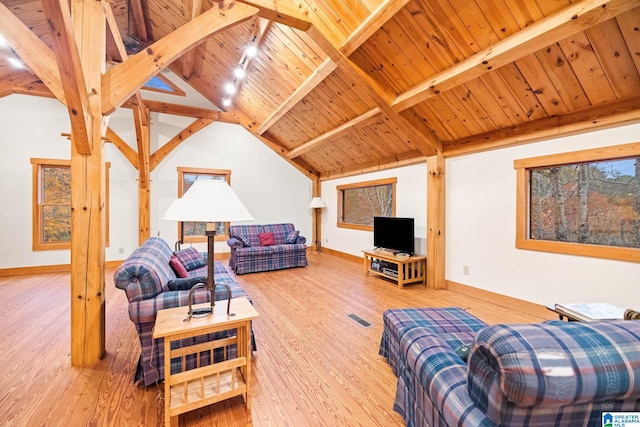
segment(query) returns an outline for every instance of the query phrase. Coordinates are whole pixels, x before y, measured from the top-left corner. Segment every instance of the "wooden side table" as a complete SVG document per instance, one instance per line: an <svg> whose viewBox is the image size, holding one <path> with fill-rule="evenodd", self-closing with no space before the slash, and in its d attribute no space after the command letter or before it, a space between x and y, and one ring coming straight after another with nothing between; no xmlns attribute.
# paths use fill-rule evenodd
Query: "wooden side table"
<svg viewBox="0 0 640 427"><path fill-rule="evenodd" d="M372 274L388 278L396 281L401 289L405 284L416 283L425 283L426 275L426 256L416 255L404 258L398 257L390 252L382 250L378 251L372 250L364 250L364 271L365 275ZM382 260L396 265L396 274L389 272L377 270L371 267L374 260Z"/></svg>
<svg viewBox="0 0 640 427"><path fill-rule="evenodd" d="M165 415L165 426L178 426L178 414L183 413L243 394L250 423L251 419L250 387L251 371L251 320L259 315L247 298L233 298L230 302L230 312L234 316L228 316L226 300L216 302L213 314L185 322L188 310L186 306L162 310L158 311L153 334L153 339L164 338L164 357L165 377L164 381ZM236 329L236 336L197 344L171 350L171 342L230 329ZM212 364L199 367L200 359L198 355L198 367L185 371L187 355L209 351ZM213 353L214 349L231 345L236 344L236 358L213 363ZM171 374L171 358L181 357L182 363L182 372ZM193 305L193 309L208 307L210 303Z"/></svg>

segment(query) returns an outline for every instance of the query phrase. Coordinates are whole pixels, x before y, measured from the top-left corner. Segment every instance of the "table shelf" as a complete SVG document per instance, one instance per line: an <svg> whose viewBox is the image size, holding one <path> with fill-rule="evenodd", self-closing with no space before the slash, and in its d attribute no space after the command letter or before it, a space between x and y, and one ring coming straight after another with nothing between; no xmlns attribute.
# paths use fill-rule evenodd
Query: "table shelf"
<svg viewBox="0 0 640 427"><path fill-rule="evenodd" d="M426 277L426 256L415 255L408 257L399 257L391 252L380 250L363 250L364 258L364 268L365 276L369 274L387 278L396 281L401 289L405 284L420 283L425 283ZM378 260L390 263L396 266L397 276L372 268L372 264Z"/></svg>

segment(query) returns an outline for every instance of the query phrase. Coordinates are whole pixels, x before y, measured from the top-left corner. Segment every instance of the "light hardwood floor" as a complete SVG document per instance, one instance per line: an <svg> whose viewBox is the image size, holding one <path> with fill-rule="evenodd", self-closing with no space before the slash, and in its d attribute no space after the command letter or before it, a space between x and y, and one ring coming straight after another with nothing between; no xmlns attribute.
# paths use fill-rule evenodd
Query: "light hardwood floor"
<svg viewBox="0 0 640 427"><path fill-rule="evenodd" d="M237 276L237 280L252 298L260 317L253 322L258 351L253 355L252 412L253 426L404 426L402 418L392 410L397 381L385 360L378 355L383 311L389 308L460 306L489 323L510 322L538 322L546 318L539 309L528 313L517 307L506 307L450 291L433 291L420 284L400 289L391 282L377 277L364 277L362 264L327 254L309 253L309 267ZM106 271L106 355L100 363L90 368L71 368L70 361L69 274L48 274L0 278L0 311L2 318L0 364L0 426L158 426L163 424L162 386L145 387L132 383L140 347L134 327L128 318L126 294L113 286L113 268ZM241 397L180 416L180 426L247 426L247 414ZM366 328L350 318L352 313L372 324Z"/></svg>

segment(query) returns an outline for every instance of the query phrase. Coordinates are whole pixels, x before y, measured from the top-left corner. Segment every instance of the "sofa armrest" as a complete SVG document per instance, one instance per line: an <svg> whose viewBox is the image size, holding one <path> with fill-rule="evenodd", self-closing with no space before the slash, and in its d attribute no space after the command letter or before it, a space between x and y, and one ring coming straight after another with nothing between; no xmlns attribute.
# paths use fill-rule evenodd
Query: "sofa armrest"
<svg viewBox="0 0 640 427"><path fill-rule="evenodd" d="M228 246L233 250L242 248L243 246L242 242L241 242L237 239L234 237L230 237L227 241Z"/></svg>

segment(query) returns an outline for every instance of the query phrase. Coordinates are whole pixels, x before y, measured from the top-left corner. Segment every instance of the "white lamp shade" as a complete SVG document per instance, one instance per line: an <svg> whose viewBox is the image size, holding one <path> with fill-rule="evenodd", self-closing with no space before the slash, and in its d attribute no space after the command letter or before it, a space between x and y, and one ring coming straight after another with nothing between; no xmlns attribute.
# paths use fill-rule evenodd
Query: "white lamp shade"
<svg viewBox="0 0 640 427"><path fill-rule="evenodd" d="M216 222L249 221L254 219L225 180L197 179L181 198L176 199L169 207L162 218L166 220L196 222Z"/></svg>
<svg viewBox="0 0 640 427"><path fill-rule="evenodd" d="M313 197L309 205L309 208L325 208L326 206L325 202L319 197Z"/></svg>

